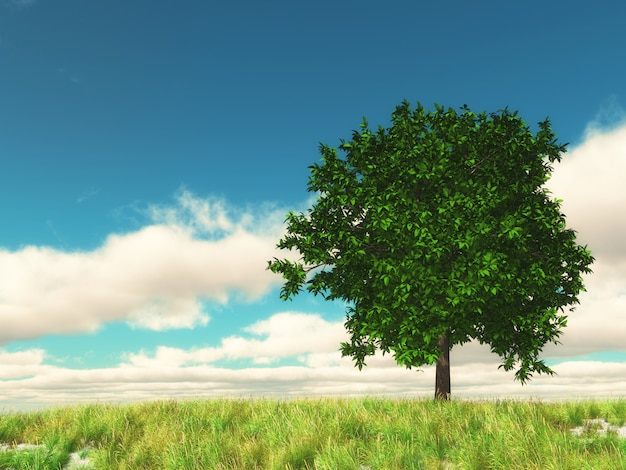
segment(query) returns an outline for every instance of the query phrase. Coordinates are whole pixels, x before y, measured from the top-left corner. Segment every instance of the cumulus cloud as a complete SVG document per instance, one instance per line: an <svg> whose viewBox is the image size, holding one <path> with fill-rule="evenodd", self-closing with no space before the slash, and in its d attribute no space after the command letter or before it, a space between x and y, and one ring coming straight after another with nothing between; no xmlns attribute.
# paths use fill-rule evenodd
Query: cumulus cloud
<svg viewBox="0 0 626 470"><path fill-rule="evenodd" d="M557 165L548 186L557 198L563 199L563 209L571 226L576 230L581 241L589 245L596 255L607 262L617 262L626 259L626 247L623 242L626 231L626 218L620 216L626 204L626 192L624 188L623 177L626 173L626 124L608 132L594 134L577 147L566 153L561 163Z"/></svg>
<svg viewBox="0 0 626 470"><path fill-rule="evenodd" d="M588 245L596 259L592 274L585 277L587 292L580 296L581 303L570 317L560 346L546 348L546 354L556 357L581 355L600 350L625 350L626 321L626 219L622 216L626 202L626 190L622 179L626 172L626 115L613 100L608 105L588 127L584 141L564 155L562 162L556 165L552 178L547 185L555 197L563 200L562 208L569 226L576 230L579 242Z"/></svg>
<svg viewBox="0 0 626 470"><path fill-rule="evenodd" d="M234 294L252 301L269 291L280 280L266 269L267 260L276 255L275 244L283 229L284 209L255 208L253 213L242 212L231 218L224 201L198 199L188 192L179 194L176 205L169 207L151 207L148 211L153 218L150 224L134 232L109 236L100 248L87 252L66 252L46 247L28 246L16 251L0 250L0 344L16 340L29 339L51 333L64 334L94 331L105 322L124 321L136 327L157 330L192 327L205 324L210 320L203 308L203 301L226 303Z"/></svg>
<svg viewBox="0 0 626 470"><path fill-rule="evenodd" d="M319 315L296 312L282 312L248 326L243 330L255 336L264 336L262 339L233 336L222 338L220 346L187 350L162 346L157 349L152 357L143 351L128 356L128 366L151 367L166 364L178 367L195 364L212 363L224 359L229 360L250 359L255 364L271 364L283 358L301 356L301 362L308 363L308 356L312 354L335 354L341 341L347 340L343 322L328 322Z"/></svg>

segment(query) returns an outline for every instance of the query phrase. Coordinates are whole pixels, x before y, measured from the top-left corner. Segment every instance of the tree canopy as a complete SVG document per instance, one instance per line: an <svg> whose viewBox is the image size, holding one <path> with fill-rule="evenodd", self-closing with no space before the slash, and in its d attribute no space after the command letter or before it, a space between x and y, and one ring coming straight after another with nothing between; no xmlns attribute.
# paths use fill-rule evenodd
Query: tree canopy
<svg viewBox="0 0 626 470"><path fill-rule="evenodd" d="M321 144L322 161L310 167L309 191L317 193L317 200L306 213L288 213L286 235L278 242L278 248L297 251L299 259L271 259L267 267L285 278L280 297L290 299L304 289L330 300L339 299L348 303L345 326L352 340L341 344L342 356L352 356L360 370L374 351L393 352L396 362L409 368L437 362L444 349L476 339L501 357L504 370L516 370L515 377L524 384L534 373L554 373L539 356L545 344L557 341L583 287L582 273L589 273L593 258L588 248L577 244L575 232L567 227L559 203L544 186L553 169L552 164L560 161L566 146L559 144L547 118L534 134L515 111L476 114L464 105L459 111L439 106L428 112L419 103L414 110L406 100L392 112L390 127L371 130L365 119L350 141L342 140L338 150Z"/></svg>

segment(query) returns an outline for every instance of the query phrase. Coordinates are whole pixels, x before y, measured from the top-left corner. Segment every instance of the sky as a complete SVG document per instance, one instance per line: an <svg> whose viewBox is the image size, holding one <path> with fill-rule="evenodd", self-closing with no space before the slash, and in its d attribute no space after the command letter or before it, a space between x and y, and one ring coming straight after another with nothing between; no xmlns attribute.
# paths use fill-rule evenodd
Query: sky
<svg viewBox="0 0 626 470"><path fill-rule="evenodd" d="M372 126L388 125L392 110L405 99L432 109L435 103L456 108L466 104L474 111L517 110L531 128L547 117L567 151L548 184L581 243L588 245L596 259L577 308L571 314L559 346L547 345L543 356L558 375L537 377L523 387L499 367L500 361L487 347L472 343L451 350L452 395L459 398L536 397L546 400L625 396L626 384L626 191L626 59L625 3L619 1L435 2L354 0L302 2L132 0L0 0L0 410L29 409L92 401L117 402L204 397L433 396L434 368L408 370L396 365L392 355L375 355L361 372L339 354L339 342L348 340L344 327L346 305L305 294L288 303L280 300L281 277L266 270L267 260L286 255L276 249L287 211L306 211L316 197L307 191L308 167L320 160L319 143L335 146L349 137L365 116Z"/></svg>

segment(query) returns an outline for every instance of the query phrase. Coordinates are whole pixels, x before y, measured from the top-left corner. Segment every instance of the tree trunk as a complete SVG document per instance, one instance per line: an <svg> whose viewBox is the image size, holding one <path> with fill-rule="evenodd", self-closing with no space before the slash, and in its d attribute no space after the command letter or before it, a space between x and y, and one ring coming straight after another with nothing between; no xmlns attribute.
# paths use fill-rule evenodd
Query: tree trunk
<svg viewBox="0 0 626 470"><path fill-rule="evenodd" d="M448 332L437 340L437 345L441 352L437 361L436 368L435 400L450 400L451 393L450 370L449 354L450 348L450 333Z"/></svg>

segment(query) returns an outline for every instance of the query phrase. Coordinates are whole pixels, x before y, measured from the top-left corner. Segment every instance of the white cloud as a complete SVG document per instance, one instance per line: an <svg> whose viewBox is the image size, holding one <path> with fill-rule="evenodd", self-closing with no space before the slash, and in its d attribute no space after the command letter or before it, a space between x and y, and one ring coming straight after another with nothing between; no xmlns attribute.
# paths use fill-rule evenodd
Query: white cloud
<svg viewBox="0 0 626 470"><path fill-rule="evenodd" d="M223 202L198 200L188 193L182 193L175 207L151 209L158 222L131 233L111 235L100 248L89 252L66 252L44 247L29 246L16 251L0 250L0 344L51 333L64 334L94 331L105 322L125 321L134 326L156 330L175 328L190 328L208 323L209 318L202 308L202 300L225 303L236 293L249 301L258 298L280 282L277 276L266 270L267 260L277 255L275 244L283 229L284 210L255 208L256 214L240 213L237 219L230 218ZM215 226L222 231L209 240L204 236L208 230L214 235Z"/></svg>
<svg viewBox="0 0 626 470"><path fill-rule="evenodd" d="M626 174L626 125L623 120L624 112L615 103L590 125L585 141L564 155L563 160L555 166L553 177L547 185L555 197L563 200L562 208L569 226L576 230L579 243L588 245L596 259L592 267L594 273L585 277L587 292L580 295L581 303L570 316L560 346L547 346L545 353L555 357L581 355L602 350L626 350L626 243L626 218L622 216L626 202L626 189L623 179ZM612 116L610 121L601 116Z"/></svg>
<svg viewBox="0 0 626 470"><path fill-rule="evenodd" d="M626 190L623 179L626 174L626 125L605 133L596 133L579 146L566 153L561 163L557 164L552 178L548 184L555 197L564 200L562 207L572 228L578 231L580 240L589 245L596 255L605 258L606 262L626 259L626 246L623 242L626 231L626 218L621 216L626 205Z"/></svg>
<svg viewBox="0 0 626 470"><path fill-rule="evenodd" d="M45 355L45 351L38 349L32 349L32 350L10 353L0 351L0 369L1 371L0 376L3 380L12 379L19 379L19 378L31 375L32 368L41 364Z"/></svg>
<svg viewBox="0 0 626 470"><path fill-rule="evenodd" d="M152 219L158 223L162 223L169 226L182 226L192 228L194 232L213 234L217 232L220 233L227 233L232 231L235 223L225 207L225 202L217 198L205 199L201 199L195 198L189 191L184 191L177 196L178 203L176 207L155 205L150 207L148 211Z"/></svg>
<svg viewBox="0 0 626 470"><path fill-rule="evenodd" d="M176 206L152 205L146 211L151 220L158 224L181 227L191 231L194 235L212 239L222 237L227 234L242 230L260 235L277 236L277 230L282 232L283 224L287 210L268 203L259 203L241 208L230 205L224 200L214 197L198 198L190 192L183 189L176 195Z"/></svg>
<svg viewBox="0 0 626 470"><path fill-rule="evenodd" d="M434 391L434 367L426 367L419 371L398 367L390 356L373 358L362 371L354 368L349 358L339 358L339 351L325 353L335 356L334 360L300 366L278 367L258 367L236 370L203 364L184 366L192 352L169 348L160 348L153 360L100 369L78 370L41 364L43 357L40 352L4 353L0 368L0 375L6 379L0 381L0 409L24 409L85 402L123 402L155 399L250 396L287 398L294 397L378 395L414 397L431 397ZM456 361L452 356L452 395L458 398L521 397L541 397L551 399L570 397L621 396L626 386L626 364L594 362L563 363L554 367L559 374L554 377L540 376L524 387L513 381L513 375L498 369L495 363ZM463 347L456 354L463 354Z"/></svg>
<svg viewBox="0 0 626 470"><path fill-rule="evenodd" d="M268 319L255 323L243 330L256 336L265 336L265 339L247 338L239 336L232 336L222 339L221 346L186 350L176 348L162 347L157 348L153 358L143 352L128 355L128 365L140 367L156 367L160 364L169 364L180 366L211 363L224 359L230 360L249 359L255 364L269 365L283 358L303 355L302 362L309 364L308 355L328 354L335 355L339 347L339 342L348 340L342 322L327 322L321 316L296 312L284 312L273 315Z"/></svg>
<svg viewBox="0 0 626 470"><path fill-rule="evenodd" d="M274 315L267 320L257 322L244 330L257 335L267 335L266 339L259 344L261 355L266 356L283 357L296 355L302 352L323 352L337 348L340 341L346 340L343 321L330 323L316 315L286 312Z"/></svg>

